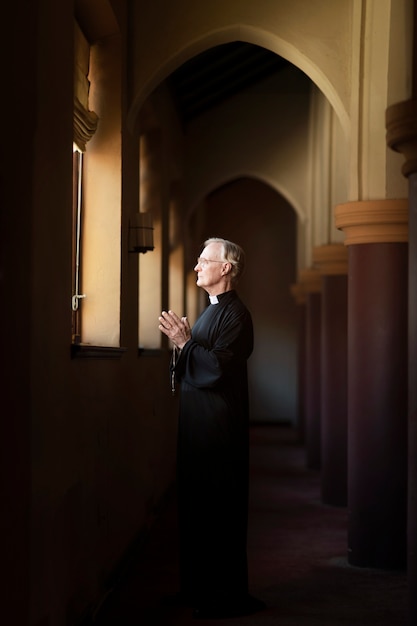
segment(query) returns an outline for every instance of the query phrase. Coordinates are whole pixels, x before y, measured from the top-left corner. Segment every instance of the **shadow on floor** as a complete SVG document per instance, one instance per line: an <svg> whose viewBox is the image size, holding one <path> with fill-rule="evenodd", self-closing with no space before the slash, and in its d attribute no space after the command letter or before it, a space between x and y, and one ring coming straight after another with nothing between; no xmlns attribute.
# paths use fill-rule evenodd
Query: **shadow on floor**
<svg viewBox="0 0 417 626"><path fill-rule="evenodd" d="M252 594L266 603L267 610L250 616L217 620L205 620L201 623L250 626L406 626L406 573L366 569L349 566L346 559L347 545L347 509L323 505L320 500L320 473L306 468L304 449L297 442L297 435L290 427L254 426L251 430L251 471L248 549L250 588ZM129 576L109 596L95 617L94 626L162 626L196 624L188 608L171 606L165 602L166 596L178 591L178 583L175 494L156 523L147 543Z"/></svg>

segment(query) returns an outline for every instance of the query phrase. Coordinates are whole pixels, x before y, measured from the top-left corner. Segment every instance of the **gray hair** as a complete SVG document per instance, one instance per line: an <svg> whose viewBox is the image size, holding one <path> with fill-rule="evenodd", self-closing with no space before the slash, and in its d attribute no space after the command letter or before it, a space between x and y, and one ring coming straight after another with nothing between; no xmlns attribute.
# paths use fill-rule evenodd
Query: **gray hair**
<svg viewBox="0 0 417 626"><path fill-rule="evenodd" d="M235 285L243 273L245 268L245 261L246 259L244 250L237 244L225 239L217 237L211 237L204 242L204 247L212 243L218 243L222 244L223 254L223 260L230 263L232 267L231 274L232 281Z"/></svg>

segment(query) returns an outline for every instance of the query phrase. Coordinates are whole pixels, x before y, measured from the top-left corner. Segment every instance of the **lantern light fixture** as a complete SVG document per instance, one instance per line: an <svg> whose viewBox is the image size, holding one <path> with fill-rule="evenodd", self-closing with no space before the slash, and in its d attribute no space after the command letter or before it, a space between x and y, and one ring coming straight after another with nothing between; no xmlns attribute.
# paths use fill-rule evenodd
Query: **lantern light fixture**
<svg viewBox="0 0 417 626"><path fill-rule="evenodd" d="M154 250L152 215L147 212L138 212L130 219L129 230L129 253L145 253L150 250Z"/></svg>

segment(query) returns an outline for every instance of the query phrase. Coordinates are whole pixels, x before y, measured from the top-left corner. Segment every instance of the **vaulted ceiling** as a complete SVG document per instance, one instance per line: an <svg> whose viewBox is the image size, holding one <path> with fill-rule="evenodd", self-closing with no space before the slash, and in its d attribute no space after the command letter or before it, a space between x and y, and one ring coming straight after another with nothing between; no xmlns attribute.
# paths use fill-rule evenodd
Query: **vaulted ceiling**
<svg viewBox="0 0 417 626"><path fill-rule="evenodd" d="M179 116L184 127L191 121L201 114L218 105L242 91L271 76L280 72L289 65L289 61L262 47L242 42L233 42L211 48L188 61L171 74L167 81L175 102Z"/></svg>

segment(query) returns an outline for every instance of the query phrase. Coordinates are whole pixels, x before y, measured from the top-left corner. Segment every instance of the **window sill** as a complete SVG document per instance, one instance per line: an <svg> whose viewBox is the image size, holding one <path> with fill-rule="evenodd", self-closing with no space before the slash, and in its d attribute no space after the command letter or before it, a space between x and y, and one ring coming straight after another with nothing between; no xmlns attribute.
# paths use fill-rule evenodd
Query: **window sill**
<svg viewBox="0 0 417 626"><path fill-rule="evenodd" d="M117 347L97 346L82 344L71 344L71 357L76 359L80 358L111 359L116 359L121 358L127 349L122 347Z"/></svg>
<svg viewBox="0 0 417 626"><path fill-rule="evenodd" d="M163 355L168 351L158 348L138 348L138 356L141 357L155 357Z"/></svg>

